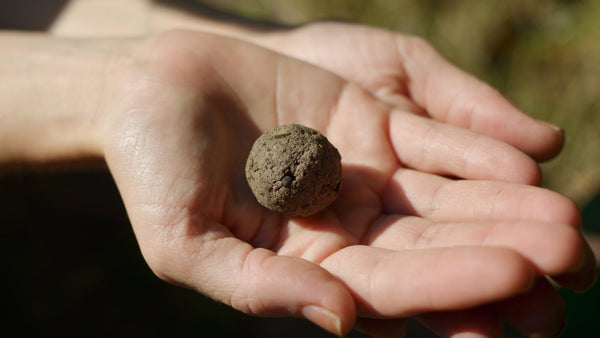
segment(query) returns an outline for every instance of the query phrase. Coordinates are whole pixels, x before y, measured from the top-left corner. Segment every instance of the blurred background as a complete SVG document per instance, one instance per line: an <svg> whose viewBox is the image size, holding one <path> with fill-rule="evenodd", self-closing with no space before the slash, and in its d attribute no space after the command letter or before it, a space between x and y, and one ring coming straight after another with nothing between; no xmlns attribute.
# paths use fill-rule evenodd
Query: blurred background
<svg viewBox="0 0 600 338"><path fill-rule="evenodd" d="M600 0L493 0L419 1L397 0L116 0L43 1L29 0L1 0L0 5L0 29L48 30L65 19L62 15L77 3L98 9L102 8L115 16L122 7L131 32L137 32L132 24L140 20L140 11L156 4L193 15L229 20L294 26L317 20L334 19L373 25L423 37L455 64L494 86L526 113L564 127L566 134L566 144L560 157L542 165L545 186L575 199L583 213L584 230L593 242L600 233ZM112 178L104 171L46 172L19 171L0 175L0 258L3 271L4 304L9 313L0 320L8 330L15 329L23 335L46 336L241 337L329 337L323 332L302 320L253 318L246 316L189 291L171 286L157 279L143 261ZM562 337L594 337L600 334L600 284L583 295L561 290L568 306L568 326ZM407 337L427 337L431 335L411 321ZM519 336L508 329L508 336Z"/></svg>

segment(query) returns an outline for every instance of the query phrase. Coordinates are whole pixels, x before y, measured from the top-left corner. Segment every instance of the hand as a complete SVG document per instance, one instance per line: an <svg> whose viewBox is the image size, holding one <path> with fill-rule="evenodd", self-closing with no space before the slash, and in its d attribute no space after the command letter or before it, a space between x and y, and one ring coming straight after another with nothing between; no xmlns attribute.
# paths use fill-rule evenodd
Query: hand
<svg viewBox="0 0 600 338"><path fill-rule="evenodd" d="M265 34L250 34L240 30L225 32L254 42L287 55L312 63L329 70L359 85L382 100L402 110L428 116L436 120L497 138L516 147L537 160L547 160L557 155L563 145L563 133L559 128L542 121L536 121L514 107L491 87L450 64L425 41L419 38L367 26L330 22L314 23L291 30Z"/></svg>
<svg viewBox="0 0 600 338"><path fill-rule="evenodd" d="M528 156L501 141L406 112L416 106L384 105L357 86L323 70L252 45L214 35L179 31L166 33L149 40L136 49L133 67L119 76L130 78L100 112L109 116L103 144L106 159L121 192L144 257L155 273L165 280L189 287L249 314L304 316L329 331L342 335L352 327L357 312L366 327L381 318L398 330L396 319L425 312L463 310L522 294L525 304L546 287L542 278L532 287L536 277L551 275L565 286L580 290L591 284L593 259L577 229L578 213L572 202L560 195L534 187L508 182L531 181L539 169ZM281 123L301 123L322 131L339 150L343 159L343 181L339 199L329 209L311 218L285 219L258 206L244 179L244 162L252 143L259 133ZM470 179L499 179L505 182L452 180L425 172L429 171ZM511 318L502 302L494 310L518 326L524 320ZM547 290L552 302L539 311L560 307L555 290ZM482 315L497 320L491 309Z"/></svg>
<svg viewBox="0 0 600 338"><path fill-rule="evenodd" d="M267 34L244 34L242 30L233 31L238 35L279 52L311 62L336 73L360 85L378 98L400 109L412 112L503 140L538 160L547 160L559 153L563 143L563 133L559 128L542 121L535 121L518 110L493 89L445 61L427 42L420 39L371 27L331 22L311 23L293 30ZM448 335L465 329L491 333L498 332L499 320L487 310L478 309L467 312L427 314L419 317L421 322L441 335ZM539 318L547 317L546 323L563 323L565 309L558 305L560 301L544 279L535 291L499 306L503 307L512 306L513 310L504 310L505 314L515 313L514 308L520 308L529 313L539 313ZM528 319L520 312L509 321L526 333L539 332L545 321ZM532 172L522 171L523 176L513 182L538 184L541 177ZM556 326L549 325L550 333L556 332ZM591 274L594 266L588 262L587 268ZM555 306L549 307L549 298ZM473 322L479 323L475 329Z"/></svg>

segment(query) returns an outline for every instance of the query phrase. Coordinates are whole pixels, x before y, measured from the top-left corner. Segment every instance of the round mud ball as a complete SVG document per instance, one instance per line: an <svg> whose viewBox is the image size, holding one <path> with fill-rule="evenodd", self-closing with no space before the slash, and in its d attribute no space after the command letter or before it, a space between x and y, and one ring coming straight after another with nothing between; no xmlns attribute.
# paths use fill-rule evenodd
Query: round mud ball
<svg viewBox="0 0 600 338"><path fill-rule="evenodd" d="M341 157L338 151L326 138L316 130L297 124L289 124L277 127L261 135L254 143L247 160L245 171L247 180L252 191L259 203L268 209L282 214L289 217L298 216L310 216L326 208L337 198L341 182L342 169L341 164Z"/></svg>

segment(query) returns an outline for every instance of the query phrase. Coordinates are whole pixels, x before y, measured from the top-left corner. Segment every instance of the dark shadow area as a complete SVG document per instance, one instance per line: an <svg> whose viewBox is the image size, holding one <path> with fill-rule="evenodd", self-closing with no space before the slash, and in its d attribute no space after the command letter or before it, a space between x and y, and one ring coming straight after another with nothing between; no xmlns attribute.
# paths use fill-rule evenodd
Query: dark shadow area
<svg viewBox="0 0 600 338"><path fill-rule="evenodd" d="M63 8L68 2L68 0L2 0L0 3L0 29L42 31L47 30L58 16Z"/></svg>
<svg viewBox="0 0 600 338"><path fill-rule="evenodd" d="M566 290L561 290L561 294L565 300L568 310L567 327L562 336L571 338L582 337L592 337L597 335L600 331L600 283L597 282L595 286L583 295ZM582 209L583 225L584 231L590 234L600 234L600 192ZM597 278L600 279L600 269L597 269Z"/></svg>
<svg viewBox="0 0 600 338"><path fill-rule="evenodd" d="M3 306L7 315L3 319L5 332L18 332L22 336L51 337L101 337L114 336L147 337L333 337L307 321L291 318L257 318L248 316L191 291L169 285L155 277L143 260L116 187L108 172L94 172L14 175L0 177L0 264L2 268L4 289ZM349 337L365 337L354 331Z"/></svg>

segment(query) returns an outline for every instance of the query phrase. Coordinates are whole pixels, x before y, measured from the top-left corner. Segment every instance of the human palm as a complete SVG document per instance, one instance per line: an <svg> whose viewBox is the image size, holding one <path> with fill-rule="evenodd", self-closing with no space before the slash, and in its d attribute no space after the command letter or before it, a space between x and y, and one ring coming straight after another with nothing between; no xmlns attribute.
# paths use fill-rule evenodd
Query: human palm
<svg viewBox="0 0 600 338"><path fill-rule="evenodd" d="M357 86L327 71L246 43L213 35L189 32L169 32L144 42L136 51L135 64L116 104L107 106L110 122L105 141L106 159L121 192L144 257L155 273L165 280L189 287L249 314L304 316L328 330L340 334L352 328L357 312L366 326L376 321L397 324L391 320L425 312L464 310L531 290L536 276L560 276L574 271L588 252L576 228L577 210L568 199L541 189L509 182L535 180L537 165L520 151L498 140L411 113L417 105L405 96L406 102L384 103ZM261 132L284 123L300 123L322 131L342 153L343 180L339 198L328 209L312 217L288 219L263 209L254 199L244 177L244 163L251 145ZM590 272L576 272L577 279L558 277L567 287L579 288L590 283ZM498 181L456 181L427 172L471 179L502 179ZM542 278L532 290L554 295Z"/></svg>

